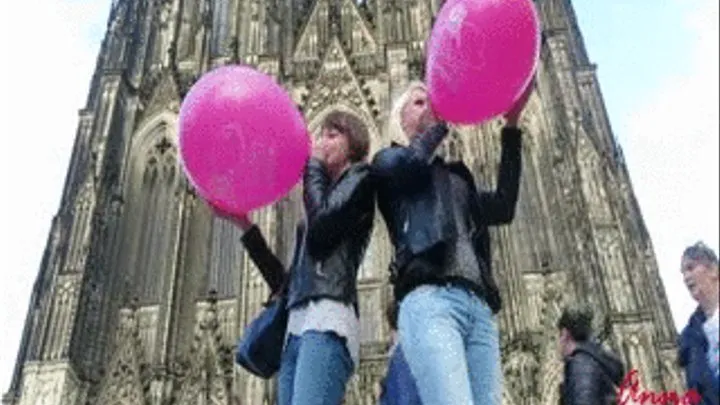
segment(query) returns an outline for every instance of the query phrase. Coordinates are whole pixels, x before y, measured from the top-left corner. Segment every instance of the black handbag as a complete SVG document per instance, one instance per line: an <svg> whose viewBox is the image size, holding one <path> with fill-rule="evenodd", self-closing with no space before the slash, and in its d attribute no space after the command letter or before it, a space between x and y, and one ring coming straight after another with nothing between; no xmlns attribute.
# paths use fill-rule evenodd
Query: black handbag
<svg viewBox="0 0 720 405"><path fill-rule="evenodd" d="M286 296L284 294L268 304L255 320L248 325L238 343L235 359L238 364L253 374L265 379L269 379L279 370L286 332L289 313Z"/></svg>

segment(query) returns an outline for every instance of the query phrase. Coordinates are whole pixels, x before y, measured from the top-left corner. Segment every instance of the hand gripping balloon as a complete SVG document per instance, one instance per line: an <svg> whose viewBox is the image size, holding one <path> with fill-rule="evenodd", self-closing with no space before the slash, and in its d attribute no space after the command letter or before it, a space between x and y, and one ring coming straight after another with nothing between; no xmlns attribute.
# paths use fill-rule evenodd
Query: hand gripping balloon
<svg viewBox="0 0 720 405"><path fill-rule="evenodd" d="M433 28L428 46L426 68L430 101L441 119L456 124L477 124L506 112L526 88L534 73L539 55L540 41L538 16L532 0L448 0L441 10Z"/></svg>

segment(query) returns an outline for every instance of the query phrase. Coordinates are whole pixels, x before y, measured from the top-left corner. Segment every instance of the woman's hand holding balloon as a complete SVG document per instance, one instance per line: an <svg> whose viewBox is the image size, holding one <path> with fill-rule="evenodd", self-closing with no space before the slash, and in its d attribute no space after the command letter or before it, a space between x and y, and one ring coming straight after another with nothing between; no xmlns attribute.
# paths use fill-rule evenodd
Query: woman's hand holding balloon
<svg viewBox="0 0 720 405"><path fill-rule="evenodd" d="M254 225L249 218L248 214L233 214L225 211L210 204L209 204L211 208L215 215L231 222L240 228L244 232L250 229Z"/></svg>
<svg viewBox="0 0 720 405"><path fill-rule="evenodd" d="M509 111L505 114L505 118L508 126L515 127L517 126L520 117L534 89L535 85L535 81L534 77L527 86L519 98L515 102Z"/></svg>

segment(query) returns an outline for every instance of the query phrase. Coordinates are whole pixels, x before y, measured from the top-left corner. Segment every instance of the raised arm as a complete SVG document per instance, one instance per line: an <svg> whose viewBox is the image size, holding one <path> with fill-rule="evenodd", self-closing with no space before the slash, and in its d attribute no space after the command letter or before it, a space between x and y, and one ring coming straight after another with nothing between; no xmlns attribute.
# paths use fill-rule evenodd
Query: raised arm
<svg viewBox="0 0 720 405"><path fill-rule="evenodd" d="M514 218L518 197L522 164L521 154L522 150L522 133L518 126L519 119L535 87L535 79L533 78L518 99L505 115L506 125L502 131L502 149L496 190L491 192L480 192L480 206L487 225L499 225L511 223Z"/></svg>
<svg viewBox="0 0 720 405"><path fill-rule="evenodd" d="M252 225L243 235L241 239L243 244L252 260L258 268L262 276L268 285L271 291L271 295L275 295L280 290L284 284L286 276L284 266L277 257L270 249L265 239L259 229L256 225Z"/></svg>
<svg viewBox="0 0 720 405"><path fill-rule="evenodd" d="M241 240L251 259L258 268L263 278L268 285L271 291L271 295L276 295L284 285L286 279L285 268L277 257L270 249L265 239L257 226L251 222L249 218L246 214L238 215L225 212L211 205L211 208L215 214L224 219L229 221L242 230L243 234Z"/></svg>
<svg viewBox="0 0 720 405"><path fill-rule="evenodd" d="M322 256L336 247L344 234L353 229L361 222L372 218L374 214L374 188L369 166L365 164L352 167L330 193L332 182L326 170L319 160L312 158L308 163L305 171L303 192L305 208L307 216L307 247L310 254L317 257Z"/></svg>
<svg viewBox="0 0 720 405"><path fill-rule="evenodd" d="M514 217L518 198L522 165L521 142L522 133L520 129L512 127L505 127L502 131L502 145L501 158L496 189L492 191L484 191L479 193L479 200L481 213L487 225L498 225L510 223Z"/></svg>

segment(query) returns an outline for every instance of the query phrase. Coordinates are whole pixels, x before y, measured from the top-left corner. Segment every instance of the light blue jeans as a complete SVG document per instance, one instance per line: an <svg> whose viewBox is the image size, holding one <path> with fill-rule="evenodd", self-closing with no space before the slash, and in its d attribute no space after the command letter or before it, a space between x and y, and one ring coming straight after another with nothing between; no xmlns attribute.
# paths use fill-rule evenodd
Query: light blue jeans
<svg viewBox="0 0 720 405"><path fill-rule="evenodd" d="M338 405L342 402L346 389L346 385L353 373L353 361L346 347L344 339L333 333L316 331L305 331L302 336L290 335L281 359L281 364L278 379L278 405Z"/></svg>
<svg viewBox="0 0 720 405"><path fill-rule="evenodd" d="M502 381L498 330L495 318L487 304L470 291L460 287L425 285L412 290L401 302L398 321L400 342L417 385L423 405L501 405Z"/></svg>

